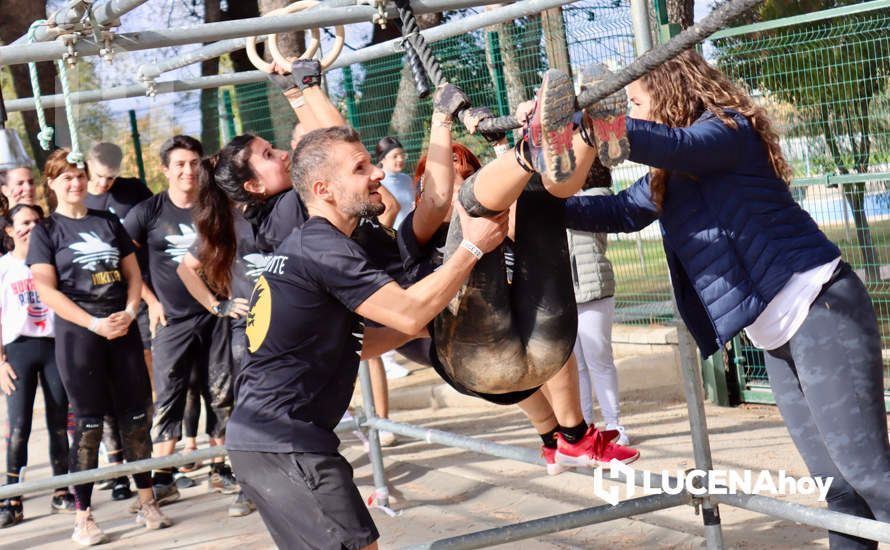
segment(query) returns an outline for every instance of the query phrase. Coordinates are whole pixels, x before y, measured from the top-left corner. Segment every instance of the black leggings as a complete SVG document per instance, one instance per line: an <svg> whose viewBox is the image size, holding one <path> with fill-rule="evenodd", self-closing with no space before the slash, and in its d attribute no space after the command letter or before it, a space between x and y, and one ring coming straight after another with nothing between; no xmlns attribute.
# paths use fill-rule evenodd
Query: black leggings
<svg viewBox="0 0 890 550"><path fill-rule="evenodd" d="M7 399L7 405L10 430L7 442L7 484L18 483L22 467L27 465L28 440L31 434L34 404L38 382L43 389L51 468L54 476L68 474L68 456L69 448L66 429L67 423L68 399L56 365L53 338L22 336L5 346L7 358L16 375L15 390Z"/></svg>
<svg viewBox="0 0 890 550"><path fill-rule="evenodd" d="M75 415L75 432L70 454L70 470L74 472L96 468L98 464L98 450L102 434L102 418L109 410L114 414L121 435L124 459L131 461L151 457L150 425L147 410L150 405L150 387L138 329L134 322L126 335L110 341L74 324L56 317L56 360ZM91 505L92 483L75 486L77 509L84 510ZM133 475L137 489L151 488L150 473L144 472Z"/></svg>
<svg viewBox="0 0 890 550"><path fill-rule="evenodd" d="M793 440L813 477L834 478L826 498L830 510L890 523L890 451L884 402L883 369L879 331L873 306L864 285L846 263L841 262L838 270L813 303L804 323L787 344L766 353L766 364L774 397ZM878 543L830 531L829 540L831 549L875 549Z"/></svg>
<svg viewBox="0 0 890 550"><path fill-rule="evenodd" d="M564 220L564 200L553 196L544 189L539 176L535 175L518 199L513 250L515 258L512 281L508 285L503 246L484 256L475 266L465 286L454 302L433 320L434 344L433 363L446 379L475 395L503 404L516 403L526 398L561 369L572 352L577 332L577 315ZM475 175L464 182L460 192L461 203L472 216L489 214L476 200L473 191ZM446 259L456 251L463 237L456 211L450 225L446 245Z"/></svg>

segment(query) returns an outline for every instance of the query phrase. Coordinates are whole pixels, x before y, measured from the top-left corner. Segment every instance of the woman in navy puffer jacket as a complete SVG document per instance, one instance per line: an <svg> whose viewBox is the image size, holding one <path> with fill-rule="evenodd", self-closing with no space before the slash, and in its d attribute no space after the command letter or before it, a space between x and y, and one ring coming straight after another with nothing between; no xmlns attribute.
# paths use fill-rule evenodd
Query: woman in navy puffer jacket
<svg viewBox="0 0 890 550"><path fill-rule="evenodd" d="M834 478L827 496L829 509L890 523L890 449L883 395L883 370L879 332L873 306L862 282L841 258L839 249L822 233L809 215L792 199L788 184L792 174L764 111L743 91L694 52L687 52L627 87L632 110L626 124L631 160L653 167L649 174L616 196L582 196L567 200L567 227L588 232L635 232L658 219L680 313L704 354L709 355L743 328L754 343L766 351L767 370L775 398L792 437L813 476ZM877 548L877 543L833 532L829 536L831 548Z"/></svg>

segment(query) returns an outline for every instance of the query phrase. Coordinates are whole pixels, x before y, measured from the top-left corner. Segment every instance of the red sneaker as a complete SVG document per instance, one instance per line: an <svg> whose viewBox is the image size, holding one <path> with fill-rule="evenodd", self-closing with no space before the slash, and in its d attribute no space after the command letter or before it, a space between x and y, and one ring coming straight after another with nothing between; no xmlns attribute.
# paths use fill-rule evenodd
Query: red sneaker
<svg viewBox="0 0 890 550"><path fill-rule="evenodd" d="M557 433L557 449L555 455L555 461L564 465L577 466L602 467L608 468L609 462L614 459L626 463L631 463L640 456L637 450L619 445L610 441L593 426L589 426L587 431L581 440L575 444L567 443L561 433Z"/></svg>
<svg viewBox="0 0 890 550"><path fill-rule="evenodd" d="M555 69L550 69L545 74L538 92L536 106L530 117L525 138L528 142L531 164L537 172L555 183L563 182L570 177L575 168L575 157L572 147L573 125L572 120L576 101L572 80L567 74Z"/></svg>
<svg viewBox="0 0 890 550"><path fill-rule="evenodd" d="M549 448L545 446L541 446L541 453L546 462L546 466L547 474L551 476L559 475L561 473L572 468L570 467L556 462L556 457L557 448Z"/></svg>

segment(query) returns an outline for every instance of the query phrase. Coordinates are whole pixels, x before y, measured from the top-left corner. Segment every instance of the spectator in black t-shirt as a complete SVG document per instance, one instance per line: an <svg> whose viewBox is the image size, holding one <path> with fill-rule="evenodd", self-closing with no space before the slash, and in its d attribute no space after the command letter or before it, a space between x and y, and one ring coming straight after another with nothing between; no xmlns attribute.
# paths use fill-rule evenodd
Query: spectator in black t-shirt
<svg viewBox="0 0 890 550"><path fill-rule="evenodd" d="M366 252L349 237L363 216L377 216L383 207L377 190L384 173L376 166L354 130L341 126L308 132L295 151L291 175L311 217L280 244L254 289L246 331L249 352L238 378L238 395L226 444L244 491L256 504L277 545L282 548L376 548L377 530L352 480L352 468L337 451L339 441L333 431L346 409L354 387L360 356L374 356L418 334L458 291L478 258L498 245L506 230L506 216L495 220L463 218L466 239L437 272L406 290L371 262ZM364 327L363 317L383 324L381 328Z"/></svg>
<svg viewBox="0 0 890 550"><path fill-rule="evenodd" d="M139 204L128 213L124 224L133 241L148 254L151 288L143 287L142 296L149 308L156 396L153 430L154 451L157 456L166 456L173 453L177 441L181 438L183 417L192 369L199 369L198 379L203 385L201 392L209 401L215 423L208 422L206 427L212 446L224 444L226 424L232 408L230 320L214 316L191 296L175 271L196 238L193 215L198 195L198 182L202 150L200 142L188 136L178 135L167 140L161 147L161 165L168 182L168 189ZM208 490L229 493L238 492L238 486L221 457L212 462ZM159 469L154 474L156 498L163 504L178 499L180 495L172 478L172 469Z"/></svg>
<svg viewBox="0 0 890 550"><path fill-rule="evenodd" d="M89 180L85 205L90 209L110 212L118 217L122 223L130 209L147 198L152 197L152 193L141 179L119 177L124 152L115 144L104 141L93 145L87 154L87 165L89 169ZM104 420L103 442L105 446L109 463L116 464L122 461L122 448L119 435L112 415L107 415ZM148 324L148 311L145 302L140 302L137 317L137 324L143 344L143 352L150 380L153 387L152 370L151 341ZM112 489L112 500L123 500L132 497L127 477L123 476L100 485L100 488ZM148 273L147 257L143 251L137 250L137 259L145 282Z"/></svg>
<svg viewBox="0 0 890 550"><path fill-rule="evenodd" d="M147 409L150 405L150 389L137 329L134 324L141 288L141 276L130 239L117 217L108 213L87 209L84 203L87 187L87 171L67 161L67 150L57 150L49 156L43 173L58 199L57 210L32 230L27 262L31 268L40 299L56 314L56 362L75 415L76 427L71 450L70 470L74 472L97 468L103 414L113 410L122 436L125 457L128 461L150 458L151 450ZM73 539L81 545L97 544L105 540L105 535L94 522L90 512L92 483L75 486L77 514ZM137 520L151 530L172 524L160 511L152 494L150 473L134 474L141 507Z"/></svg>

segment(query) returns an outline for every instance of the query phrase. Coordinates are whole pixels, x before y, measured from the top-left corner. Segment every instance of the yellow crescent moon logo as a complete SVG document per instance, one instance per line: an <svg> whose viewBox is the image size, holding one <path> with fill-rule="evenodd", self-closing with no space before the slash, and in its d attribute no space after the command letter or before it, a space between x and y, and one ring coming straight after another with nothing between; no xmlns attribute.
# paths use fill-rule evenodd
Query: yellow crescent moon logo
<svg viewBox="0 0 890 550"><path fill-rule="evenodd" d="M271 313L271 292L268 282L264 276L260 276L255 286L251 299L251 307L247 317L246 334L248 342L248 349L251 353L255 353L261 346L267 334L270 325Z"/></svg>

